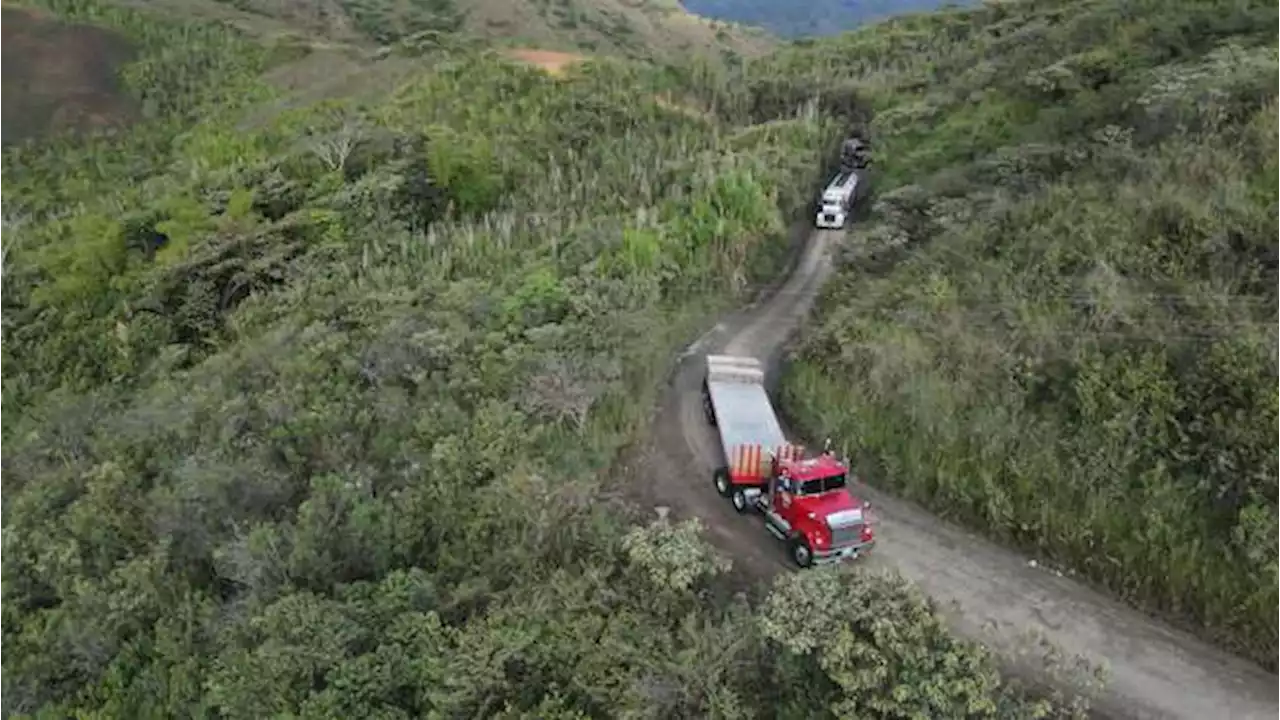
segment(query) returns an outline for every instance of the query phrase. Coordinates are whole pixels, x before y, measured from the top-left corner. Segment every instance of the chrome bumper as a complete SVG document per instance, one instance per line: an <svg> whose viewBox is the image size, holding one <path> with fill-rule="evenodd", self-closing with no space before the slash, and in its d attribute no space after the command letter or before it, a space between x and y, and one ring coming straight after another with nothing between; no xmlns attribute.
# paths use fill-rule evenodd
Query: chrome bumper
<svg viewBox="0 0 1280 720"><path fill-rule="evenodd" d="M825 564L839 562L845 560L854 560L874 547L874 541L832 549L813 551L813 564Z"/></svg>

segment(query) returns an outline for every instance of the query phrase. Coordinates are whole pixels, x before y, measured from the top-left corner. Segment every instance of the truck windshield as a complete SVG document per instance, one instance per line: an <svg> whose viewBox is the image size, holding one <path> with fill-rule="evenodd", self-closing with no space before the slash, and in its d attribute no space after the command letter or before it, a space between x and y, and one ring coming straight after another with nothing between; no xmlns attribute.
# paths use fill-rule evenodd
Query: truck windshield
<svg viewBox="0 0 1280 720"><path fill-rule="evenodd" d="M837 475L809 480L800 484L799 494L804 495L814 495L841 489L846 487L846 474L842 473Z"/></svg>

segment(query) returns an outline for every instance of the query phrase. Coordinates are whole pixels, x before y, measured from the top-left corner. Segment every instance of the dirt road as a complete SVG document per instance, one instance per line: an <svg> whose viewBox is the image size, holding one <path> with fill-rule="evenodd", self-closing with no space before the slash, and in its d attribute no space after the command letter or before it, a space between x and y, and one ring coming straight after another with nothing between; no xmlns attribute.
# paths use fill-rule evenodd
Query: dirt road
<svg viewBox="0 0 1280 720"><path fill-rule="evenodd" d="M1276 718L1280 710L1276 675L1164 626L1121 603L1051 571L1030 565L1027 559L930 516L920 508L871 489L859 487L878 512L880 540L874 553L860 561L867 567L894 567L935 599L953 628L1012 659L1026 644L1027 633L1039 634L1069 655L1082 655L1108 668L1107 688L1094 704L1099 713L1111 717L1154 718ZM827 252L837 233L817 232L811 235L785 284L759 302L718 325L683 352L656 418L642 495L645 502L672 508L673 517L701 517L711 540L731 555L738 570L759 581L790 569L781 546L760 525L759 517L741 517L712 490L711 473L719 458L715 437L702 416L699 391L703 357L709 352L754 355L775 367L784 343L802 321L831 268ZM1040 673L1033 661L1010 659L1005 661L1021 672Z"/></svg>

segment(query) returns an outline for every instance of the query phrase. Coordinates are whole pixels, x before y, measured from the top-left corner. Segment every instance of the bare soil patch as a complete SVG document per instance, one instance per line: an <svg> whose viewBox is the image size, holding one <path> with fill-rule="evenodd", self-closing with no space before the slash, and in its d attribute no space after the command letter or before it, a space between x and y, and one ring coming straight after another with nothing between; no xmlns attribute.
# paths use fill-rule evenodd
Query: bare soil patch
<svg viewBox="0 0 1280 720"><path fill-rule="evenodd" d="M508 56L520 62L537 67L553 75L562 75L568 66L585 61L586 57L578 54L556 51L525 48L507 51Z"/></svg>
<svg viewBox="0 0 1280 720"><path fill-rule="evenodd" d="M2 64L3 115L0 126L5 144L53 133L94 130L124 125L138 116L136 104L124 91L119 80L119 68L135 56L134 49L125 38L107 30L87 25L67 24L43 14L24 9L4 8L0 13L0 49Z"/></svg>

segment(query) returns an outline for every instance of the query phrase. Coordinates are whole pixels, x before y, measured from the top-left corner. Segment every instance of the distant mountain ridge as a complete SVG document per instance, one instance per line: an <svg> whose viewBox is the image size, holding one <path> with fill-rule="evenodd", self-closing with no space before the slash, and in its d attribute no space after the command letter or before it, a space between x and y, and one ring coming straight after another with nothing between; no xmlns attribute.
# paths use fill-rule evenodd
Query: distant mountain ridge
<svg viewBox="0 0 1280 720"><path fill-rule="evenodd" d="M757 26L783 37L791 38L830 35L851 30L862 25L905 13L928 11L947 6L966 6L973 2L943 2L939 0L819 0L802 3L784 2L780 0L681 0L690 12L706 17Z"/></svg>

